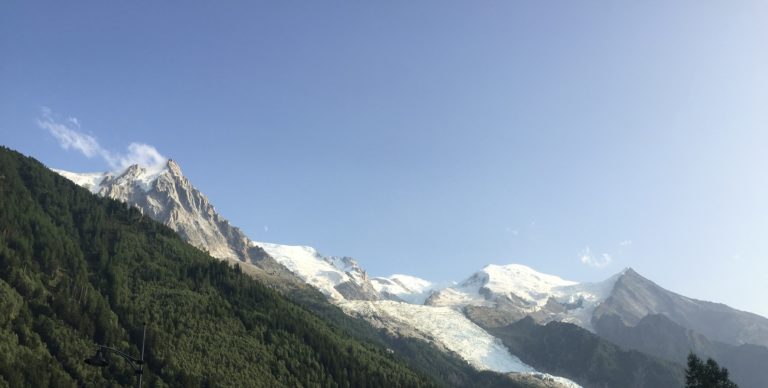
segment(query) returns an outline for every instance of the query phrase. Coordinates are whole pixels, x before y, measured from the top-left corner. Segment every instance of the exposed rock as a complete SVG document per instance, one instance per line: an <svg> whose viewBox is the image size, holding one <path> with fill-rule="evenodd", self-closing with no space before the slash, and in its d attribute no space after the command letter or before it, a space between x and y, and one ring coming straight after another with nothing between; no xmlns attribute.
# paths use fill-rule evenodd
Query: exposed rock
<svg viewBox="0 0 768 388"><path fill-rule="evenodd" d="M58 173L100 195L119 200L136 207L145 215L168 226L175 231L187 242L217 258L240 264L244 271L282 289L306 287L304 283L284 267L275 261L261 248L252 244L249 238L238 228L232 225L218 213L205 195L195 188L183 174L178 164L171 159L161 168L152 170L138 165L132 165L118 175L107 173L97 180L94 174L79 174L57 171Z"/></svg>
<svg viewBox="0 0 768 388"><path fill-rule="evenodd" d="M594 310L593 321L607 315L616 315L626 326L637 326L646 315L663 314L672 321L685 328L693 330L705 336L709 339L735 345L747 343L768 346L768 319L758 315L737 310L722 304L696 300L666 290L640 275L632 269L628 269L617 280L609 297Z"/></svg>

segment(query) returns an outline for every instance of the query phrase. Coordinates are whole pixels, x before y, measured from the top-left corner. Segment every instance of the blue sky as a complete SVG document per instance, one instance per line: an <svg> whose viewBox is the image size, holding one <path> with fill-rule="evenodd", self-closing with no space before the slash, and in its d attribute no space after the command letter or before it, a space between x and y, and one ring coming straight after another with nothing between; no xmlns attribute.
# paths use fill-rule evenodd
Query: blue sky
<svg viewBox="0 0 768 388"><path fill-rule="evenodd" d="M226 6L209 2L23 2L0 4L0 142L54 167L75 171L104 171L152 152L177 160L190 180L208 195L219 211L255 240L314 246L325 254L354 256L373 276L401 272L439 281L460 280L486 264L521 263L577 281L600 280L629 266L665 287L684 294L768 315L768 169L768 3L759 1L520 2L228 2ZM73 148L66 149L40 122L59 123L94 138L102 151L88 157Z"/></svg>

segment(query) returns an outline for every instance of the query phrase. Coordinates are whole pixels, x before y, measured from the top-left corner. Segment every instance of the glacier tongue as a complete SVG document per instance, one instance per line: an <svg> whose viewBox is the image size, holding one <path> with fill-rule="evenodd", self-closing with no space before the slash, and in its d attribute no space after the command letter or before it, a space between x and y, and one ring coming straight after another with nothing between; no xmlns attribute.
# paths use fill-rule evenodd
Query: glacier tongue
<svg viewBox="0 0 768 388"><path fill-rule="evenodd" d="M558 383L566 388L577 388L581 386L568 379L539 372L516 357L497 339L468 319L464 314L451 308L419 305L393 301L341 301L337 304L348 314L361 317L374 324L400 335L425 339L457 354L475 368L479 370L487 370L503 373L519 373L535 375Z"/></svg>
<svg viewBox="0 0 768 388"><path fill-rule="evenodd" d="M500 341L472 322L461 313L450 308L408 304L403 302L387 301L343 301L338 305L351 315L356 315L366 318L376 317L377 321L384 317L385 328L404 334L408 334L430 340L445 348L458 354L477 369L501 372L531 372L536 371L512 355L508 351Z"/></svg>

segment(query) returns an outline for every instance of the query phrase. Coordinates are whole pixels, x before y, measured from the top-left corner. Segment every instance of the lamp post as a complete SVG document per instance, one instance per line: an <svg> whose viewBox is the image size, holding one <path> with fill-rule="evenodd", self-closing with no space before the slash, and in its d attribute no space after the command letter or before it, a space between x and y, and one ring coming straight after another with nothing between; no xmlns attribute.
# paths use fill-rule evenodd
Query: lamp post
<svg viewBox="0 0 768 388"><path fill-rule="evenodd" d="M131 356L124 352L114 348L103 345L97 345L98 347L97 352L91 357L84 360L85 363L92 366L101 367L105 367L109 365L109 361L106 357L106 353L110 352L118 355L125 359L130 365L135 373L138 377L137 387L141 388L142 382L144 359L144 352L146 332L146 323L143 324L143 335L142 340L141 355L138 359Z"/></svg>

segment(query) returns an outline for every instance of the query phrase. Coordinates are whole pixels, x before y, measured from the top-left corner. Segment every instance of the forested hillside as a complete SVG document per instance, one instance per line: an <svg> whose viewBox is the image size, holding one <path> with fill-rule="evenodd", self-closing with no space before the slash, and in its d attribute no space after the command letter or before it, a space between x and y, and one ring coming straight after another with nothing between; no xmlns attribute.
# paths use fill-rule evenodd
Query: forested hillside
<svg viewBox="0 0 768 388"><path fill-rule="evenodd" d="M85 365L82 360L95 352L94 343L109 344L131 354L138 354L142 322L148 322L145 382L146 387L179 386L328 386L351 387L431 386L433 382L410 369L380 346L354 340L338 329L223 262L216 260L180 240L171 230L141 215L138 211L114 200L99 198L50 171L36 161L4 148L0 149L0 312L0 386L123 386L136 381L129 366L114 356L109 367L101 369Z"/></svg>

